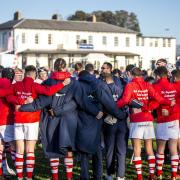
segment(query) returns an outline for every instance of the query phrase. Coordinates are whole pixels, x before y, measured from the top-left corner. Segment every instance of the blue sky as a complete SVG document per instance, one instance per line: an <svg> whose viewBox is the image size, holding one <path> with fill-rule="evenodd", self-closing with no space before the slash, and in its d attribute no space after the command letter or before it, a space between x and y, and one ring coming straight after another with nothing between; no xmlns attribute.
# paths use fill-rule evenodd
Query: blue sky
<svg viewBox="0 0 180 180"><path fill-rule="evenodd" d="M65 19L72 14L77 10L83 10L86 12L91 12L95 10L109 10L113 11L118 10L125 10L136 13L137 17L138 17L142 33L148 36L172 36L177 38L177 43L180 44L180 0L87 0L64 0L66 1L60 0L10 0L8 1L0 0L1 4L0 9L0 23L4 22L13 18L13 13L17 10L21 11L23 17L27 18L50 19L52 14L56 13L60 13L63 17ZM167 27L170 31L166 31Z"/></svg>

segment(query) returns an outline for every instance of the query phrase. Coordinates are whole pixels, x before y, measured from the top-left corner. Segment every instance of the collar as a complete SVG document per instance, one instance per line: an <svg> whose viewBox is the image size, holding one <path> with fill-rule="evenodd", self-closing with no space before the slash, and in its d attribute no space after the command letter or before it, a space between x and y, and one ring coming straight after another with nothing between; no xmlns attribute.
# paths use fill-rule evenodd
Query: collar
<svg viewBox="0 0 180 180"><path fill-rule="evenodd" d="M143 82L144 81L143 77L136 77L132 79L132 82Z"/></svg>
<svg viewBox="0 0 180 180"><path fill-rule="evenodd" d="M24 77L23 82L29 83L33 83L35 81L30 77L26 77L28 76Z"/></svg>
<svg viewBox="0 0 180 180"><path fill-rule="evenodd" d="M70 78L71 76L72 75L68 72L54 72L51 74L51 78L57 80L65 80L66 78Z"/></svg>
<svg viewBox="0 0 180 180"><path fill-rule="evenodd" d="M166 83L170 81L166 78L162 78L157 81L159 83Z"/></svg>

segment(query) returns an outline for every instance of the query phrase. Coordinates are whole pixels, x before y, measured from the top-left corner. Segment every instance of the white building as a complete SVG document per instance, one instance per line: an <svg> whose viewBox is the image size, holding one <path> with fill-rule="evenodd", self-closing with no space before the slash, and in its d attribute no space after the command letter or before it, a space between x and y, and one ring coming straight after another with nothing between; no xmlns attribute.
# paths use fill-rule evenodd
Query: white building
<svg viewBox="0 0 180 180"><path fill-rule="evenodd" d="M151 68L152 64L156 60L160 58L165 58L171 63L175 64L176 54L176 39L168 37L154 37L138 36L137 33L131 30L112 25L106 23L93 21L91 22L61 21L57 19L49 20L25 19L21 19L17 16L13 20L0 24L0 51L4 51L9 50L16 54L17 54L18 64L20 68L30 64L38 66L47 66L52 67L53 62L57 57L61 57L65 59L70 67L77 61L82 61L83 63L92 62L98 69L104 61L112 62L115 67L124 67L129 64L135 64L145 69Z"/></svg>

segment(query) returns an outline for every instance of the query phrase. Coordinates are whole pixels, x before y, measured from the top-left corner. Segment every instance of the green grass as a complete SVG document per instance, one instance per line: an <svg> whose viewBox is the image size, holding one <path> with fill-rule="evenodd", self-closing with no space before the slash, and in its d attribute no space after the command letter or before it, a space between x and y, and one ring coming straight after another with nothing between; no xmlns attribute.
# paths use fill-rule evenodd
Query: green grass
<svg viewBox="0 0 180 180"><path fill-rule="evenodd" d="M37 146L36 153L36 163L34 173L34 179L39 180L46 180L50 179L51 176L49 163L48 159L45 158L43 154L42 149L40 146ZM126 163L126 179L128 180L132 180L136 178L136 176L135 169L133 164L130 164L130 162L132 154L132 150L129 149L127 154ZM146 154L142 153L143 159L143 166L142 171L143 169L143 174L144 180L147 180L148 174L148 166L145 155ZM166 163L163 168L164 170L163 176L165 180L168 180L170 175L170 168L169 161L167 165ZM79 178L80 168L79 162L77 162L75 163L74 172L74 179L78 179ZM65 169L63 165L61 164L59 168L60 179L63 180L65 180ZM15 180L17 178L13 177L8 178L11 180ZM104 176L106 175L105 172L105 163L103 163L104 165ZM90 175L92 175L92 170L90 170ZM59 161L62 163L63 161L64 160Z"/></svg>

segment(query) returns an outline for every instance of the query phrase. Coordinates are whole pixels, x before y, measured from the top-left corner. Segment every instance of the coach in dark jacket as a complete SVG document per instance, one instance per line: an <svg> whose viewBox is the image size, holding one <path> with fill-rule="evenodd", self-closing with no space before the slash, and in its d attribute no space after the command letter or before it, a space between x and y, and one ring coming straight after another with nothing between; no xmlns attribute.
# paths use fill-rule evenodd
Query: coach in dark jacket
<svg viewBox="0 0 180 180"><path fill-rule="evenodd" d="M128 133L127 122L125 117L124 116L122 121L121 121L107 112L107 116L104 120L104 138L106 151L107 173L107 179L109 180L113 180L112 175L116 173L117 179L123 178L121 179L123 179L125 175L125 161L127 145L128 137ZM102 69L102 78L106 84L114 99L114 102L121 98L123 92L123 88L124 88L120 79L116 77L115 77L111 74L112 66L109 62L103 64ZM125 109L121 109L126 112L127 110ZM117 163L115 163L116 161L117 159Z"/></svg>
<svg viewBox="0 0 180 180"><path fill-rule="evenodd" d="M89 179L88 166L88 154L96 153L92 155L93 161L93 179L102 179L102 154L100 144L102 121L98 120L98 121L93 117L84 112L80 112L79 115L80 116L80 120L78 124L79 128L78 129L78 144L77 144L79 148L80 145L81 155L81 179L85 180ZM86 71L82 71L79 75L79 80L83 87L87 93L88 96L103 109L110 114L119 119L119 120L124 119L126 114L117 108L113 98L113 96L109 88L106 83L100 80L95 78L93 74L93 65L91 64L87 64L85 68L86 68ZM88 151L90 146L93 148L92 151Z"/></svg>
<svg viewBox="0 0 180 180"><path fill-rule="evenodd" d="M121 111L121 110L117 108L112 95L109 89L106 84L98 79L96 79L94 75L92 75L87 71L83 70L85 71L80 72L79 77L79 81L84 91L85 92L86 92L89 99L92 103L99 107L100 110L103 111L103 109L110 114L114 116L120 120L125 118L125 113ZM95 153L98 149L98 148L100 141L100 137L102 122L102 120L97 120L95 116L81 109L79 111L79 115L80 121L78 121L77 143L78 149L84 152L91 153L91 154Z"/></svg>

